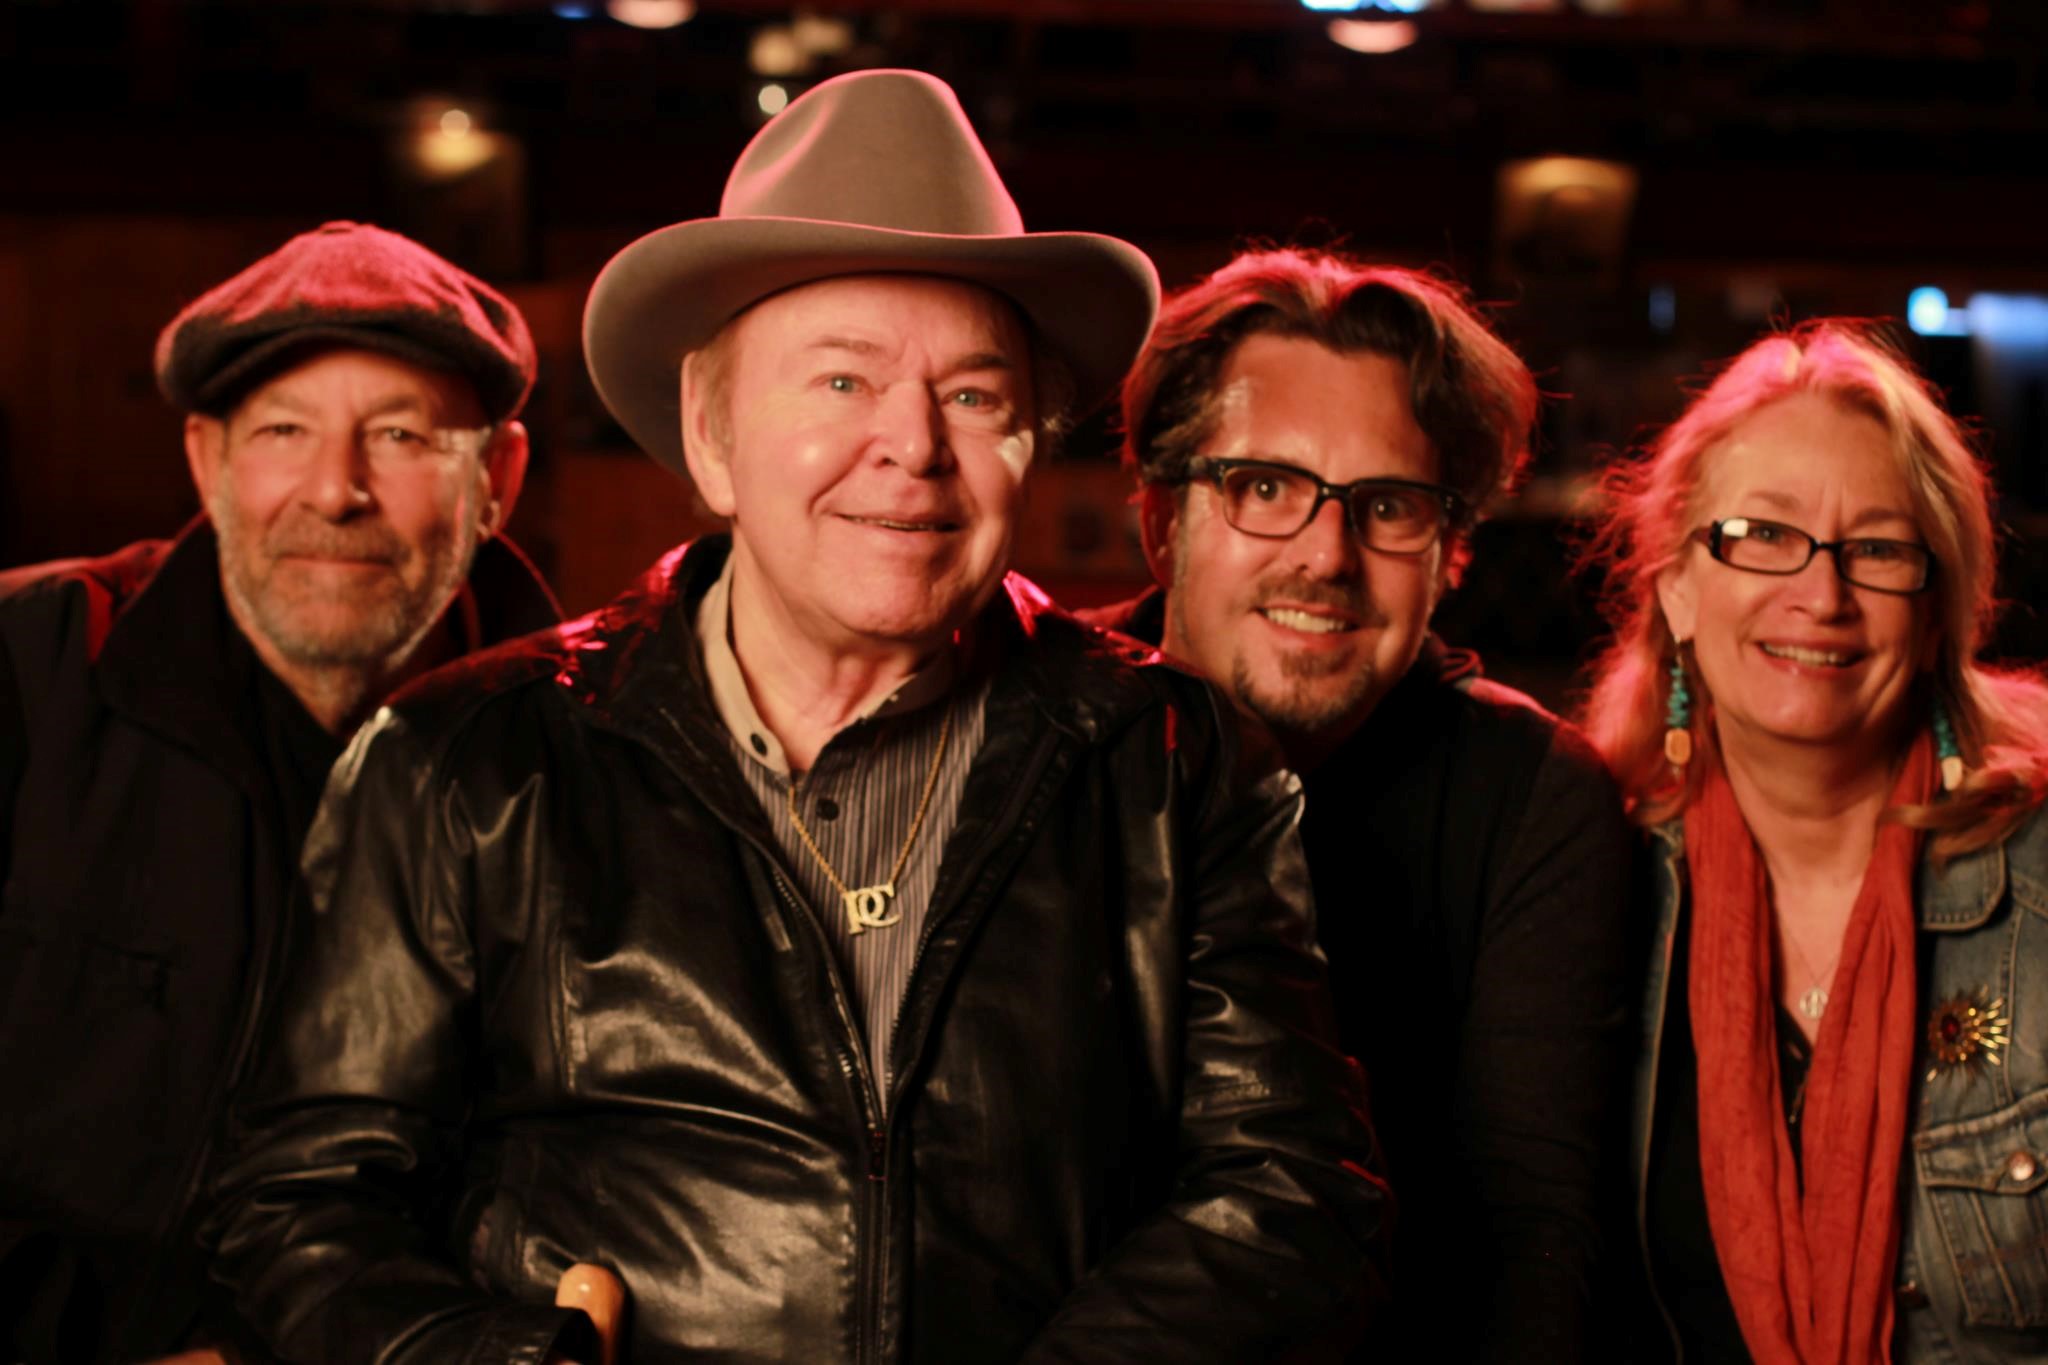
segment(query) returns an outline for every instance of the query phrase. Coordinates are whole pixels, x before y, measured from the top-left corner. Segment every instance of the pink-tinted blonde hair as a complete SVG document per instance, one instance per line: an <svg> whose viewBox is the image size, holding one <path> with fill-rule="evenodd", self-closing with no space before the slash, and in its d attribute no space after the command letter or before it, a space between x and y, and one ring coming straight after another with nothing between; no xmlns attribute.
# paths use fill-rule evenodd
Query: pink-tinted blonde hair
<svg viewBox="0 0 2048 1365"><path fill-rule="evenodd" d="M1707 684L1687 659L1694 757L1682 775L1663 757L1671 664L1678 650L1655 593L1658 576L1675 563L1706 514L1698 498L1715 453L1740 423L1770 404L1796 394L1819 394L1880 423L1907 488L1920 535L1936 561L1931 587L1939 655L1920 693L1923 706L1944 705L1968 769L1963 786L1938 804L1896 810L1894 817L1936 833L1931 851L1944 858L1994 843L2009 834L2048 793L2048 688L2037 671L1990 668L1975 659L1995 617L1996 552L1988 478L1965 436L1927 383L1874 325L1858 320L1825 317L1757 341L1726 366L1638 460L1618 462L1605 478L1606 508L1589 554L1606 569L1606 611L1616 635L1597 664L1581 723L1619 777L1636 820L1653 824L1678 816L1697 792L1700 773L1719 761Z"/></svg>

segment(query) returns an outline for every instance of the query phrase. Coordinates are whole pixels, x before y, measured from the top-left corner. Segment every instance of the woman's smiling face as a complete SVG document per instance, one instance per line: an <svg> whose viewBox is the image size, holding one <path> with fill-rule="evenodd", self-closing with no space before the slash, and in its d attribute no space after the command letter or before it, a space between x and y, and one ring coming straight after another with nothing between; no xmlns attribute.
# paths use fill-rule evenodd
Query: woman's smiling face
<svg viewBox="0 0 2048 1365"><path fill-rule="evenodd" d="M1862 756L1886 763L1911 723L1906 713L1916 676L1932 666L1936 636L1933 594L1891 594L1847 583L1829 553L1819 551L1799 573L1781 576L1745 571L1717 561L1695 540L1658 580L1659 597L1675 638L1691 641L1697 667L1714 699L1721 736L1725 742L1808 744L1866 751ZM1911 500L1881 423L1831 398L1803 393L1777 400L1751 414L1705 456L1693 524L1746 516L1797 527L1823 543L1859 536L1921 542Z"/></svg>

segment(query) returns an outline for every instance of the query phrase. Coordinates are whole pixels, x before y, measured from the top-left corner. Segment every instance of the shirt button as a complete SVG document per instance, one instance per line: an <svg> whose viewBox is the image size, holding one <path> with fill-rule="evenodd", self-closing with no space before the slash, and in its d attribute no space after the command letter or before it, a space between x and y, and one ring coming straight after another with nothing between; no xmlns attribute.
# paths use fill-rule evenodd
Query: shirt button
<svg viewBox="0 0 2048 1365"><path fill-rule="evenodd" d="M766 741L759 733L750 734L750 743L757 754L765 756L768 751Z"/></svg>
<svg viewBox="0 0 2048 1365"><path fill-rule="evenodd" d="M840 812L838 803L828 796L818 798L815 808L817 816L822 820L831 821L836 820Z"/></svg>
<svg viewBox="0 0 2048 1365"><path fill-rule="evenodd" d="M2006 1173L2008 1178L2016 1182L2024 1182L2031 1179L2037 1173L2037 1164L2031 1153L2022 1151L2011 1154L2006 1163Z"/></svg>

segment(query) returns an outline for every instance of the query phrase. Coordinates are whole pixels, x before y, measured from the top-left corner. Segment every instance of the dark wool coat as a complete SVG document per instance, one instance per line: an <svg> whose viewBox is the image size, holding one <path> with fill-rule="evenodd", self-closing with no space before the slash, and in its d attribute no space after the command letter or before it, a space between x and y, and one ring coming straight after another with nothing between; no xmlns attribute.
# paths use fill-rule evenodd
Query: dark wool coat
<svg viewBox="0 0 2048 1365"><path fill-rule="evenodd" d="M217 541L202 519L173 542L142 542L107 556L0 573L0 1096L0 1342L31 1360L128 1360L168 1352L192 1333L205 1281L190 1218L225 1099L233 1089L270 988L304 820L286 814L250 715L255 655L229 618L220 586ZM516 550L492 541L480 553L470 582L485 640L501 640L559 620L551 595Z"/></svg>

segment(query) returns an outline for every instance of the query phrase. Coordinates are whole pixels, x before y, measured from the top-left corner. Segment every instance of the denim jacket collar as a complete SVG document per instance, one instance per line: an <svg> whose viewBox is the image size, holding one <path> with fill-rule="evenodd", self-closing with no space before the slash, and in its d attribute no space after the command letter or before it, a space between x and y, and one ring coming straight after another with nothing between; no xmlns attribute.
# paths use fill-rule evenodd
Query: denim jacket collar
<svg viewBox="0 0 2048 1365"><path fill-rule="evenodd" d="M2004 842L1939 864L1923 855L1918 876L1917 898L1920 908L1920 927L1931 932L1956 932L1974 929L1988 922L2007 889L2007 863Z"/></svg>

